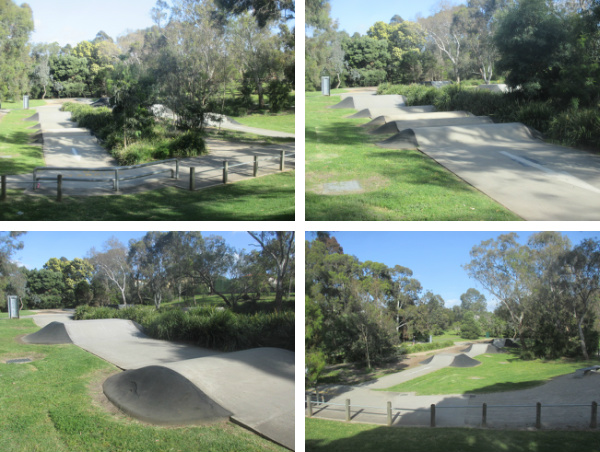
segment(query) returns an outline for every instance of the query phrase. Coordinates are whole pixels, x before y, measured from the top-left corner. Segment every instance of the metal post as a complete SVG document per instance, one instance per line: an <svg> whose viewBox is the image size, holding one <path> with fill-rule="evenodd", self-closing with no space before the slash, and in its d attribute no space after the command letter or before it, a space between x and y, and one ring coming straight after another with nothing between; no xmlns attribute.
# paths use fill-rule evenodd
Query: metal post
<svg viewBox="0 0 600 452"><path fill-rule="evenodd" d="M284 171L285 165L285 150L281 150L283 151L280 151L280 171Z"/></svg>
<svg viewBox="0 0 600 452"><path fill-rule="evenodd" d="M1 188L0 201L6 201L7 197L7 176L5 175L1 175Z"/></svg>
<svg viewBox="0 0 600 452"><path fill-rule="evenodd" d="M118 169L115 169L115 189L118 193L119 189L119 178Z"/></svg>
<svg viewBox="0 0 600 452"><path fill-rule="evenodd" d="M436 425L436 418L435 420L436 414L436 408L435 404L431 404L431 414L430 425L431 427L435 427Z"/></svg>
<svg viewBox="0 0 600 452"><path fill-rule="evenodd" d="M541 404L542 403L538 402L536 404L536 429L540 429L541 427Z"/></svg>
<svg viewBox="0 0 600 452"><path fill-rule="evenodd" d="M595 429L597 426L597 409L598 405L597 402L593 401L591 407L591 419L590 428Z"/></svg>
<svg viewBox="0 0 600 452"><path fill-rule="evenodd" d="M195 167L191 167L190 170L190 191L194 191L195 189Z"/></svg>
<svg viewBox="0 0 600 452"><path fill-rule="evenodd" d="M223 184L227 184L228 182L228 161L223 161Z"/></svg>
<svg viewBox="0 0 600 452"><path fill-rule="evenodd" d="M62 202L62 181L63 177L60 173L57 177L57 202Z"/></svg>
<svg viewBox="0 0 600 452"><path fill-rule="evenodd" d="M351 421L350 404L350 399L346 399L345 401L346 415L346 421L349 422Z"/></svg>
<svg viewBox="0 0 600 452"><path fill-rule="evenodd" d="M487 427L487 404L485 403L483 403L482 408L482 427Z"/></svg>
<svg viewBox="0 0 600 452"><path fill-rule="evenodd" d="M391 403L389 400L387 403L387 425L390 426L392 425L392 408Z"/></svg>
<svg viewBox="0 0 600 452"><path fill-rule="evenodd" d="M311 417L313 416L312 405L311 395L309 394L306 396L306 400L308 412L308 416Z"/></svg>
<svg viewBox="0 0 600 452"><path fill-rule="evenodd" d="M258 171L258 157L256 154L254 157L254 158L253 177L257 177Z"/></svg>

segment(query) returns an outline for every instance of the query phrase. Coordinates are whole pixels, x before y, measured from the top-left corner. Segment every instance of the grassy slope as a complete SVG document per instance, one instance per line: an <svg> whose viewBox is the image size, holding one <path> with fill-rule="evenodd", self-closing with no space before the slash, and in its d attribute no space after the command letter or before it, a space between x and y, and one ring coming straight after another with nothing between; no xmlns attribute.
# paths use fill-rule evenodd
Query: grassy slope
<svg viewBox="0 0 600 452"><path fill-rule="evenodd" d="M150 452L198 450L198 445L202 443L202 450L219 451L264 451L285 450L231 423L200 427L165 428L143 424L121 415L112 415L105 412L93 402L88 388L91 380L101 380L117 368L73 345L28 345L17 343L15 336L31 333L37 330L32 320L0 320L0 361L17 357L32 356L42 359L26 364L0 364L0 449L4 452L28 451L68 452L131 451Z"/></svg>
<svg viewBox="0 0 600 452"><path fill-rule="evenodd" d="M269 113L248 115L243 117L235 117L234 119L240 123L249 126L263 129L272 130L291 133L295 133L295 115L293 111L289 113L289 111L276 114Z"/></svg>
<svg viewBox="0 0 600 452"><path fill-rule="evenodd" d="M445 428L399 428L311 419L306 419L306 452L352 452L356 451L367 452L396 451L423 452L584 452L600 451L600 432L582 431L577 432L559 431L521 431Z"/></svg>
<svg viewBox="0 0 600 452"><path fill-rule="evenodd" d="M356 125L366 123L367 119L346 119L354 110L327 109L327 106L339 102L338 96L324 97L317 93L306 93L306 220L403 220L418 221L431 220L444 221L461 220L486 221L520 220L517 216L478 191L418 151L404 151L379 148L374 143L381 140L381 136L369 135ZM358 180L367 191L359 194L331 195L318 194L323 183L347 181Z"/></svg>
<svg viewBox="0 0 600 452"><path fill-rule="evenodd" d="M17 191L9 190L8 198L0 210L0 220L41 221L189 221L287 221L295 219L295 173L292 171L239 182L225 186L220 186L194 192L173 188L167 188L131 195L84 197L64 197L62 203L57 203L53 197L25 195Z"/></svg>
<svg viewBox="0 0 600 452"><path fill-rule="evenodd" d="M557 376L573 372L578 368L596 364L596 362L587 362L583 363L563 360L544 361L540 360L524 361L513 354L491 354L474 357L483 364L475 367L463 368L447 367L434 372L386 389L386 391L408 392L414 391L419 395L446 394L481 393L508 391L524 389L540 385Z"/></svg>
<svg viewBox="0 0 600 452"><path fill-rule="evenodd" d="M0 174L11 175L22 174L30 172L36 167L44 165L43 153L41 145L31 143L31 136L38 131L30 128L35 122L23 121L27 118L35 114L34 110L14 110L0 119L0 157L5 157L10 156L10 158L0 158Z"/></svg>

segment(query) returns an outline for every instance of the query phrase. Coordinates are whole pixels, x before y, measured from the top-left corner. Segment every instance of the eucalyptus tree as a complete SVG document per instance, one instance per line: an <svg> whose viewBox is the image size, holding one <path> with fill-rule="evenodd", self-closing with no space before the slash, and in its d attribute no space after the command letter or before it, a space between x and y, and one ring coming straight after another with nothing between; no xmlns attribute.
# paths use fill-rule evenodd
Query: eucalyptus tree
<svg viewBox="0 0 600 452"><path fill-rule="evenodd" d="M102 251L98 251L93 247L88 253L88 259L95 268L97 272L103 275L113 286L117 288L121 296L121 300L123 305L127 306L127 295L126 293L131 272L128 260L128 248L115 237L110 237L103 245Z"/></svg>

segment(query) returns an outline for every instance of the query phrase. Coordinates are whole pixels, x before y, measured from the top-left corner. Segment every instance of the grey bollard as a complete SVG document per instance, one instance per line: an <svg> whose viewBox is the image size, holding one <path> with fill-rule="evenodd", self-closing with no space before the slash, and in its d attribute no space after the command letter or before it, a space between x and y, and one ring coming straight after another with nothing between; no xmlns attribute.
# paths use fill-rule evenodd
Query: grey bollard
<svg viewBox="0 0 600 452"><path fill-rule="evenodd" d="M346 399L345 404L346 417L346 421L349 422L351 421L350 404L350 399Z"/></svg>
<svg viewBox="0 0 600 452"><path fill-rule="evenodd" d="M430 426L432 427L436 427L436 418L435 420L436 414L436 408L435 404L431 404L431 413Z"/></svg>
<svg viewBox="0 0 600 452"><path fill-rule="evenodd" d="M387 425L390 426L392 425L392 406L390 401L388 401L387 404Z"/></svg>
<svg viewBox="0 0 600 452"><path fill-rule="evenodd" d="M482 408L482 427L487 427L487 404L485 403L483 403Z"/></svg>
<svg viewBox="0 0 600 452"><path fill-rule="evenodd" d="M190 170L190 191L194 191L195 189L195 167L191 167Z"/></svg>
<svg viewBox="0 0 600 452"><path fill-rule="evenodd" d="M57 202L62 202L62 181L63 177L60 173L57 177Z"/></svg>
<svg viewBox="0 0 600 452"><path fill-rule="evenodd" d="M7 176L5 175L1 175L1 188L0 201L6 201L7 197Z"/></svg>
<svg viewBox="0 0 600 452"><path fill-rule="evenodd" d="M308 412L308 417L312 417L313 416L312 405L311 395L309 393L306 397L306 400Z"/></svg>
<svg viewBox="0 0 600 452"><path fill-rule="evenodd" d="M119 170L117 169L116 168L114 172L115 182L115 191L119 192Z"/></svg>
<svg viewBox="0 0 600 452"><path fill-rule="evenodd" d="M258 171L258 157L256 154L254 157L254 158L253 177L257 177Z"/></svg>
<svg viewBox="0 0 600 452"><path fill-rule="evenodd" d="M541 404L542 403L538 402L536 404L536 429L541 429Z"/></svg>
<svg viewBox="0 0 600 452"><path fill-rule="evenodd" d="M281 151L280 152L280 171L284 171L285 167L285 151L283 150Z"/></svg>
<svg viewBox="0 0 600 452"><path fill-rule="evenodd" d="M593 401L591 407L591 417L590 428L595 429L597 426L597 408L598 406L597 402Z"/></svg>
<svg viewBox="0 0 600 452"><path fill-rule="evenodd" d="M223 184L227 184L228 182L228 161L223 161Z"/></svg>

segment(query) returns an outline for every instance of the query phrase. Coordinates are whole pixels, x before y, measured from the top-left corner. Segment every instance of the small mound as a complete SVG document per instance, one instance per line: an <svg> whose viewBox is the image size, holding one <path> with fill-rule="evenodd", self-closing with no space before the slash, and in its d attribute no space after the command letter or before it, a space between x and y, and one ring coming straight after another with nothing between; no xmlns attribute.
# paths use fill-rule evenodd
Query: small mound
<svg viewBox="0 0 600 452"><path fill-rule="evenodd" d="M358 118L371 118L372 116L371 109L367 108L361 110L354 114L347 116L347 118L355 119Z"/></svg>
<svg viewBox="0 0 600 452"><path fill-rule="evenodd" d="M40 131L41 132L36 132L36 133L32 135L30 139L32 143L37 144L42 144L42 146L44 142L44 138L42 132Z"/></svg>
<svg viewBox="0 0 600 452"><path fill-rule="evenodd" d="M390 122L388 122L373 130L369 133L376 134L386 134L395 133L399 132L398 125L398 123L394 121Z"/></svg>
<svg viewBox="0 0 600 452"><path fill-rule="evenodd" d="M474 367L480 364L481 364L481 362L470 357L463 353L461 353L456 356L453 361L450 365L450 367L459 367L463 368L470 367Z"/></svg>
<svg viewBox="0 0 600 452"><path fill-rule="evenodd" d="M25 119L24 120L24 121L29 122L34 122L32 121L39 122L40 118L39 117L39 113L35 113L35 114Z"/></svg>
<svg viewBox="0 0 600 452"><path fill-rule="evenodd" d="M338 103L329 107L329 108L336 109L354 109L355 105L354 100L352 96L348 96L350 97L346 97Z"/></svg>
<svg viewBox="0 0 600 452"><path fill-rule="evenodd" d="M388 120L386 116L385 115L381 115L371 120L370 122L360 125L360 127L370 128L375 127L379 127L384 125L387 124Z"/></svg>
<svg viewBox="0 0 600 452"><path fill-rule="evenodd" d="M440 367L473 367L482 363L470 357L463 353L459 354L440 353L433 356L419 363L423 365L429 364Z"/></svg>
<svg viewBox="0 0 600 452"><path fill-rule="evenodd" d="M384 148L395 149L417 149L419 144L415 133L413 129L406 129L398 133L387 139L377 143L377 145ZM389 123L394 125L396 123Z"/></svg>
<svg viewBox="0 0 600 452"><path fill-rule="evenodd" d="M66 344L73 343L63 323L55 321L50 323L35 333L30 334L21 338L24 342L32 344Z"/></svg>
<svg viewBox="0 0 600 452"><path fill-rule="evenodd" d="M36 124L28 128L29 129L34 129L41 130L41 126L38 122L38 124Z"/></svg>
<svg viewBox="0 0 600 452"><path fill-rule="evenodd" d="M103 392L109 400L120 409L133 417L146 422L163 425L194 424L207 424L219 422L229 419L232 413L223 408L182 375L168 368L160 366L149 366L138 369L130 370L115 375L107 379L103 385Z"/></svg>

